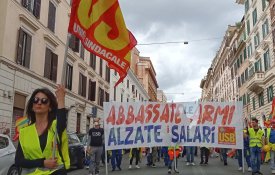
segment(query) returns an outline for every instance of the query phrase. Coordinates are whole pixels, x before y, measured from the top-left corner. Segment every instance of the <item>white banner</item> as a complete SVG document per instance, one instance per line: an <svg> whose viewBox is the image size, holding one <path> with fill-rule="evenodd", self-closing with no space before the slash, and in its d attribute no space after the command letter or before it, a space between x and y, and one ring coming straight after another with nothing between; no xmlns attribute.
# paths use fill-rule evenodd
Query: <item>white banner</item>
<svg viewBox="0 0 275 175"><path fill-rule="evenodd" d="M137 102L129 103L109 102L104 104L104 120L105 146L106 150L122 149L127 148L162 146L172 146L176 145L189 146L202 146L211 147L230 148L243 149L243 135L242 102L201 102L197 103L193 102L171 103Z"/></svg>

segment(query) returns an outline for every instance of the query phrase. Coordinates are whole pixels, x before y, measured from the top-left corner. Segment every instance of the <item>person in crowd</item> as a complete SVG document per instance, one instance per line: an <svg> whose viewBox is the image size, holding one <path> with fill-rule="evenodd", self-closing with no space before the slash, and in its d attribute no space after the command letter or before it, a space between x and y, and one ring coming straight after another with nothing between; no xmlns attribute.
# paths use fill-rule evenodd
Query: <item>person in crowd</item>
<svg viewBox="0 0 275 175"><path fill-rule="evenodd" d="M243 144L244 142L244 147L243 149L244 153L244 157L245 157L248 168L248 171L251 172L252 170L251 166L251 162L250 158L251 160L249 145L249 137L245 137L244 135ZM237 155L239 168L238 170L240 171L243 170L243 166L242 157L243 159L242 149L238 149L237 151ZM246 130L244 130L244 133L246 133Z"/></svg>
<svg viewBox="0 0 275 175"><path fill-rule="evenodd" d="M272 174L275 174L275 119L271 119L270 122L271 127L267 129L266 142L268 146L269 144L270 150L270 163Z"/></svg>
<svg viewBox="0 0 275 175"><path fill-rule="evenodd" d="M168 152L168 147L162 147L161 150L164 161L164 165L167 166L168 166L169 159Z"/></svg>
<svg viewBox="0 0 275 175"><path fill-rule="evenodd" d="M258 120L255 118L253 118L252 121L252 128L248 128L247 130L247 134L245 134L245 137L249 137L249 144L251 156L252 174L252 175L263 174L260 172L261 160L261 150L265 142L264 132L259 128L258 124Z"/></svg>
<svg viewBox="0 0 275 175"><path fill-rule="evenodd" d="M155 168L156 168L156 163L158 159L158 148L156 147L152 147L152 167Z"/></svg>
<svg viewBox="0 0 275 175"><path fill-rule="evenodd" d="M47 88L43 88L35 89L28 101L27 106L26 113L29 120L29 125L19 130L19 141L15 158L15 165L22 168L21 174L32 174L55 175L63 175L67 174L66 169L69 169L70 163L68 148L68 139L66 129L67 117L66 119L67 112L65 108L65 89L63 85L57 85L56 96ZM56 143L57 147L52 147Z"/></svg>
<svg viewBox="0 0 275 175"><path fill-rule="evenodd" d="M130 162L129 169L133 168L132 167L133 160L134 158L136 159L135 164L137 166L134 166L138 169L140 168L138 164L140 160L141 156L141 148L132 148L130 151L130 155L129 153L130 158Z"/></svg>
<svg viewBox="0 0 275 175"><path fill-rule="evenodd" d="M222 148L220 149L222 157L222 159L225 167L226 166L228 165L227 160L227 153L228 149L226 148Z"/></svg>
<svg viewBox="0 0 275 175"><path fill-rule="evenodd" d="M187 166L192 165L194 166L195 165L194 161L195 147L193 146L187 146L186 148L187 150L186 151L187 155L186 153L187 157L187 163L186 164Z"/></svg>
<svg viewBox="0 0 275 175"><path fill-rule="evenodd" d="M98 175L99 173L99 168L100 164L101 156L103 149L104 136L104 132L103 128L100 128L100 125L98 121L94 122L94 127L89 130L88 145L88 146L87 150L91 156L91 161L89 167L89 175Z"/></svg>
<svg viewBox="0 0 275 175"><path fill-rule="evenodd" d="M116 167L121 171L121 167L122 155L122 149L118 149L116 150L112 150L111 161L112 167L112 171L115 171Z"/></svg>
<svg viewBox="0 0 275 175"><path fill-rule="evenodd" d="M209 152L209 148L205 147L201 147L200 150L201 160L200 165L208 165L208 161L210 150Z"/></svg>
<svg viewBox="0 0 275 175"><path fill-rule="evenodd" d="M179 173L178 169L177 168L177 160L179 156L179 146L169 146L168 149L169 160L168 165L168 174L171 174L172 170L172 165L174 161L174 168L175 173ZM175 163L174 160L174 158L175 159Z"/></svg>
<svg viewBox="0 0 275 175"><path fill-rule="evenodd" d="M10 136L10 129L8 128L7 127L3 133L5 135Z"/></svg>

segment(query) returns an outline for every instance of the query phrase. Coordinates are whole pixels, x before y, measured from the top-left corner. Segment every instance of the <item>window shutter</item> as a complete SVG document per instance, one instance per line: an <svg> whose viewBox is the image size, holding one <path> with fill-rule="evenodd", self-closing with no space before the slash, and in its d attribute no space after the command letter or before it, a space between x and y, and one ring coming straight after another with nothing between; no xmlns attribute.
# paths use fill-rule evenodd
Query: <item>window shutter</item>
<svg viewBox="0 0 275 175"><path fill-rule="evenodd" d="M50 0L49 6L48 21L48 27L53 33L55 30L55 24L56 12L56 8L52 2Z"/></svg>
<svg viewBox="0 0 275 175"><path fill-rule="evenodd" d="M23 46L23 38L24 32L21 27L19 30L18 44L17 49L17 56L16 63L18 64L22 64L22 60ZM22 2L23 4L23 1Z"/></svg>
<svg viewBox="0 0 275 175"><path fill-rule="evenodd" d="M41 4L41 0L34 0L34 6L33 13L35 17L39 19L40 17L40 12Z"/></svg>
<svg viewBox="0 0 275 175"><path fill-rule="evenodd" d="M81 95L82 93L81 94L82 88L82 75L83 74L79 73L79 83L78 94Z"/></svg>
<svg viewBox="0 0 275 175"><path fill-rule="evenodd" d="M106 90L105 93L105 102L109 102L109 94Z"/></svg>
<svg viewBox="0 0 275 175"><path fill-rule="evenodd" d="M58 59L58 55L57 55L53 53L52 54L52 60L51 75L51 81L52 79L55 83L57 79L57 73Z"/></svg>
<svg viewBox="0 0 275 175"><path fill-rule="evenodd" d="M95 101L96 87L96 82L89 80L89 93L88 97L89 95L89 100L94 101Z"/></svg>
<svg viewBox="0 0 275 175"><path fill-rule="evenodd" d="M46 49L45 58L44 73L44 77L48 78L49 79L50 79L51 71L51 57L52 53L51 55L51 50L47 48Z"/></svg>
<svg viewBox="0 0 275 175"><path fill-rule="evenodd" d="M21 2L22 6L26 8L28 3L27 0L22 0Z"/></svg>
<svg viewBox="0 0 275 175"><path fill-rule="evenodd" d="M30 67L30 61L31 51L31 47L32 39L30 35L26 35L26 48L25 52L26 50L25 56L24 62L25 60L24 65L24 66L28 68Z"/></svg>
<svg viewBox="0 0 275 175"><path fill-rule="evenodd" d="M75 52L79 52L79 39L75 37L74 44L75 46L74 47L75 49L74 50Z"/></svg>
<svg viewBox="0 0 275 175"><path fill-rule="evenodd" d="M86 97L86 93L87 81L87 77L83 76L83 83L82 81L83 85L82 87L83 91L82 93L84 97Z"/></svg>

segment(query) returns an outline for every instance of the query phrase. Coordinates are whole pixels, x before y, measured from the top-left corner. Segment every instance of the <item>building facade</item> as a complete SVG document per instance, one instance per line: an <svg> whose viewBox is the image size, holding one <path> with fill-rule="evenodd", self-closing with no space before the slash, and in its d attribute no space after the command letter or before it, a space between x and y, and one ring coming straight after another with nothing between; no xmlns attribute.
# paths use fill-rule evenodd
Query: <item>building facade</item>
<svg viewBox="0 0 275 175"><path fill-rule="evenodd" d="M273 44L274 38L272 32L273 28L272 26L274 17L274 2L268 3L268 1L262 0L236 0L237 3L244 5L245 11L244 16L240 23L236 24L234 33L229 45L226 46L229 52L228 63L229 77L227 73L223 76L220 70L224 70L222 65L216 63L223 63L224 57L218 54L213 61L211 67L214 70L213 75L213 99L223 99L227 101L238 100L243 102L243 117L250 121L252 117L258 118L263 126L263 121L268 118L271 110L271 103L274 96L274 92L273 89L275 85L275 64ZM201 86L203 90L202 97L205 99L208 86ZM201 85L202 85L205 80L211 81L208 75L203 79ZM229 94L222 90L227 88L227 83L229 87ZM230 82L222 82L224 78L230 78ZM224 37L228 37L228 31ZM225 48L222 42L221 48Z"/></svg>
<svg viewBox="0 0 275 175"><path fill-rule="evenodd" d="M110 99L110 93L114 94L110 85L111 77L113 81L117 75L110 76L110 71L105 61L87 51L76 37L72 36L68 39L68 35L67 32L71 7L70 0L2 0L0 4L0 75L0 133L6 128L10 128L14 131L16 117L25 116L25 108L30 96L34 89L42 87L46 87L53 91L56 87L56 84L61 82L62 70L64 65L66 73L65 84L67 90L66 99L66 108L69 109L68 118L68 130L80 133L86 133L93 121L103 117L103 102L108 102ZM122 84L127 86L120 91L124 91L123 101L128 101L125 99L148 100L149 98L141 84L135 76L134 71L129 71L129 74ZM65 48L68 40L69 47L67 55L65 57ZM132 86L133 84L138 95L133 96ZM63 59L66 58L65 65ZM129 80L129 86L126 85Z"/></svg>
<svg viewBox="0 0 275 175"><path fill-rule="evenodd" d="M166 103L167 102L167 98L163 90L157 90L157 101L160 102Z"/></svg>

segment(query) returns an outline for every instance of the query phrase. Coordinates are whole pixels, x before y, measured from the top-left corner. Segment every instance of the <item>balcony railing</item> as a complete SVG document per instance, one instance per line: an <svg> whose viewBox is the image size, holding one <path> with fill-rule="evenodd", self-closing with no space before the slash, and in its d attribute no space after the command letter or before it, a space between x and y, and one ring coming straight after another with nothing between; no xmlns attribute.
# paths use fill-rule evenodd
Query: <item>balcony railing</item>
<svg viewBox="0 0 275 175"><path fill-rule="evenodd" d="M248 89L253 92L258 93L262 91L264 86L264 72L255 72L254 75L251 76L249 81L248 84Z"/></svg>

